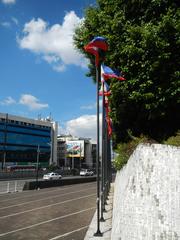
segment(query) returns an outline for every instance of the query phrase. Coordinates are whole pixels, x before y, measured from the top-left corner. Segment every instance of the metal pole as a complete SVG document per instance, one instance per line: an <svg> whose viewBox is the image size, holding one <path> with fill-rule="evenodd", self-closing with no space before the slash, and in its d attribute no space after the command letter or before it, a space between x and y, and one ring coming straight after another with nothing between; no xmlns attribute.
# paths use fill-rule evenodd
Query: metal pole
<svg viewBox="0 0 180 240"><path fill-rule="evenodd" d="M7 145L6 147L7 143L7 126L8 118L8 114L6 114L5 122L4 137L4 149L3 158L2 167L2 171L5 167L6 161L6 149Z"/></svg>
<svg viewBox="0 0 180 240"><path fill-rule="evenodd" d="M104 133L104 118L105 114L104 107L105 98L104 93L104 83L102 80L102 157L101 164L102 162L101 167L101 216L100 221L103 222L105 221L103 216L104 206L104 136L105 138Z"/></svg>
<svg viewBox="0 0 180 240"><path fill-rule="evenodd" d="M74 169L74 157L72 155L72 169Z"/></svg>
<svg viewBox="0 0 180 240"><path fill-rule="evenodd" d="M108 161L107 152L108 151L107 144L107 123L106 121L105 128L105 147L106 145L105 152L105 174L104 172L105 178L105 187L104 202L104 206L106 204L107 194L107 178L108 172L107 174L108 170L107 161Z"/></svg>
<svg viewBox="0 0 180 240"><path fill-rule="evenodd" d="M96 80L97 90L96 94L97 102L97 141L96 158L96 162L97 180L97 201L96 199L97 207L97 230L94 236L102 236L102 234L100 230L100 182L99 161L99 83L101 76L100 65L99 63L96 67Z"/></svg>
<svg viewBox="0 0 180 240"><path fill-rule="evenodd" d="M37 153L37 157L36 170L36 189L38 189L38 178L39 164L39 160L40 148L38 144Z"/></svg>
<svg viewBox="0 0 180 240"><path fill-rule="evenodd" d="M111 162L111 140L109 136L109 145L108 143L109 151L109 188L110 190L110 186L112 179L112 174L111 167L112 169Z"/></svg>
<svg viewBox="0 0 180 240"><path fill-rule="evenodd" d="M81 142L80 145L80 162L79 167L80 165L80 171L81 169Z"/></svg>

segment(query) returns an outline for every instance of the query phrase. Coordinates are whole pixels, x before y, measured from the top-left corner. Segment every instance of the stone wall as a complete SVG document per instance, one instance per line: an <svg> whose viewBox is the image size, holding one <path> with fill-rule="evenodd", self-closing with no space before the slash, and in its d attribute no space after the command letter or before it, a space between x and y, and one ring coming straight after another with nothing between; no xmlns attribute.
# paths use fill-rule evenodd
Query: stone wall
<svg viewBox="0 0 180 240"><path fill-rule="evenodd" d="M119 172L117 174L115 182L114 202L113 209L112 231L111 240L180 240L180 148L167 145L154 144L148 145L139 145L130 158L127 165Z"/></svg>

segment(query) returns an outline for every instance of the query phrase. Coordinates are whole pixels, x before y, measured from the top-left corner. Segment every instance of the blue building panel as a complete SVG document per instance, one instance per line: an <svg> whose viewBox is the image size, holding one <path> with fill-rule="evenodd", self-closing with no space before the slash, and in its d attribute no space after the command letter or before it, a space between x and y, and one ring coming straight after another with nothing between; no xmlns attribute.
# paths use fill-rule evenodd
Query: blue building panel
<svg viewBox="0 0 180 240"><path fill-rule="evenodd" d="M5 119L0 118L0 165L6 164L6 166L11 165L13 161L20 165L23 164L36 163L38 151L39 151L39 162L41 166L48 166L50 161L51 153L51 135L52 127L48 126L42 123L41 125L35 123L31 124L29 121L25 122L18 121L12 120L6 117ZM5 157L5 164L4 162Z"/></svg>

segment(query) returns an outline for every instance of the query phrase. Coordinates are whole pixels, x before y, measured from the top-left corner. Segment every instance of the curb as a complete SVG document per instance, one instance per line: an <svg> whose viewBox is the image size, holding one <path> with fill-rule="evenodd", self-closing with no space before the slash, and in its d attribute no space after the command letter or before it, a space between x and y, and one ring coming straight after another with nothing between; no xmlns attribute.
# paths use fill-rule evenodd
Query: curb
<svg viewBox="0 0 180 240"><path fill-rule="evenodd" d="M100 237L93 236L96 231L97 227L97 212L95 212L95 213L90 224L85 236L84 240L110 240L111 238L112 220L113 201L114 193L114 183L111 183L111 186L107 202L106 208L106 212L104 212L104 216L105 222L100 222L100 230L103 235Z"/></svg>

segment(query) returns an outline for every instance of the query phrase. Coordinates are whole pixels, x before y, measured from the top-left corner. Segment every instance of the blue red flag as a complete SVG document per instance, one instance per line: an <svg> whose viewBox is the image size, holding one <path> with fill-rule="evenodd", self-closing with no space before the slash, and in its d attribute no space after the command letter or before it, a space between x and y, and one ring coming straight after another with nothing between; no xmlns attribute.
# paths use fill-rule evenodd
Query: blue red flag
<svg viewBox="0 0 180 240"><path fill-rule="evenodd" d="M121 81L124 80L126 80L122 75L120 72L113 70L109 67L102 64L101 66L101 70L102 78L103 76L104 80L107 80L111 78L115 78Z"/></svg>
<svg viewBox="0 0 180 240"><path fill-rule="evenodd" d="M107 83L105 81L104 83L104 96L108 96L111 95L111 92L109 87ZM102 96L103 94L103 93L102 89L103 91L102 86L101 84L101 90L100 88L99 95Z"/></svg>
<svg viewBox="0 0 180 240"><path fill-rule="evenodd" d="M94 55L96 59L96 67L99 63L99 49L104 50L102 51L106 51L108 50L108 46L107 41L104 37L96 37L91 41L84 47L85 51L90 53Z"/></svg>
<svg viewBox="0 0 180 240"><path fill-rule="evenodd" d="M106 116L107 128L109 138L110 136L111 138L112 132L112 121L110 117L108 116Z"/></svg>
<svg viewBox="0 0 180 240"><path fill-rule="evenodd" d="M106 38L98 36L96 37L85 46L91 47L95 47L104 51L107 51L108 50L108 46Z"/></svg>

